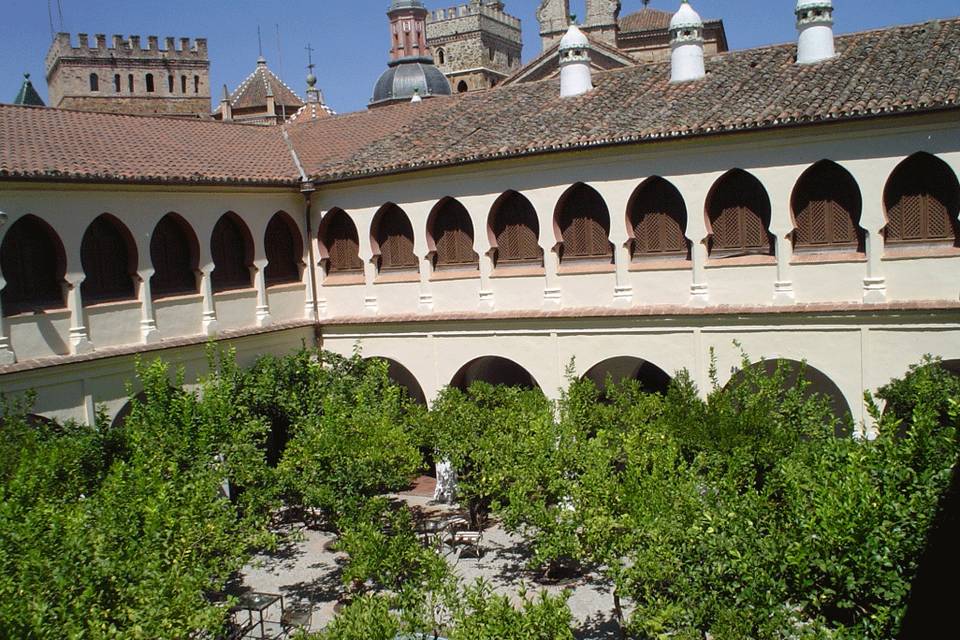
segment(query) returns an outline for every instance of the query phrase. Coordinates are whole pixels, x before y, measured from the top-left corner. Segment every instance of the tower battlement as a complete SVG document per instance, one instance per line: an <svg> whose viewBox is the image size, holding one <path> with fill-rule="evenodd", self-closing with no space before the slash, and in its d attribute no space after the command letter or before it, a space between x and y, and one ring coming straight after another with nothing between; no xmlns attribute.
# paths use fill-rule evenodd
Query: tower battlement
<svg viewBox="0 0 960 640"><path fill-rule="evenodd" d="M60 58L111 59L135 59L171 61L208 61L207 38L164 37L162 49L159 36L147 36L145 44L142 37L138 35L125 36L121 35L113 35L108 43L108 37L104 34L95 34L92 39L85 33L78 33L76 46L71 34L62 32L57 34L46 56L46 69L48 73Z"/></svg>
<svg viewBox="0 0 960 640"><path fill-rule="evenodd" d="M429 13L427 19L428 24L464 18L481 16L500 23L518 31L522 28L520 19L508 14L496 5L487 5L474 2L446 8L437 9Z"/></svg>

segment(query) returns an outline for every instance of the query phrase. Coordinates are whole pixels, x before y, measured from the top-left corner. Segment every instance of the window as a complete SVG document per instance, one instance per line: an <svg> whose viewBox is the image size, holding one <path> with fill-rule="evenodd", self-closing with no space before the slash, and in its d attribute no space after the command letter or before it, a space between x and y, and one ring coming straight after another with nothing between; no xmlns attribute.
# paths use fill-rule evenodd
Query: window
<svg viewBox="0 0 960 640"><path fill-rule="evenodd" d="M199 249L195 235L185 220L175 213L168 213L156 226L151 237L150 251L152 264L155 272L151 279L151 289L154 296L162 296L197 292L196 272L198 267L198 257Z"/></svg>
<svg viewBox="0 0 960 640"><path fill-rule="evenodd" d="M806 170L796 184L791 200L792 209L796 226L793 238L794 246L798 252L837 249L862 252L864 248L864 237L859 225L862 204L859 190L855 181L849 172L834 162L825 160L816 163Z"/></svg>
<svg viewBox="0 0 960 640"><path fill-rule="evenodd" d="M99 76L95 73L91 73L89 77L90 92L99 92Z"/></svg>
<svg viewBox="0 0 960 640"><path fill-rule="evenodd" d="M468 212L458 201L452 198L445 198L435 207L428 220L428 234L433 244L434 266L439 269L450 267L455 268L478 268L479 256L473 249L474 240L473 227Z"/></svg>
<svg viewBox="0 0 960 640"><path fill-rule="evenodd" d="M542 265L542 250L538 244L539 226L535 210L529 200L515 191L508 191L499 198L492 210L490 222L491 231L496 243L494 257L495 266L503 266L515 264L527 264Z"/></svg>
<svg viewBox="0 0 960 640"><path fill-rule="evenodd" d="M889 245L958 244L957 216L960 205L960 187L956 176L951 168L941 160L929 154L917 153L900 163L890 176L884 191L884 202L888 220L885 230L885 240Z"/></svg>
<svg viewBox="0 0 960 640"><path fill-rule="evenodd" d="M194 92L195 94L199 93L200 81L200 80L199 76L194 75Z"/></svg>
<svg viewBox="0 0 960 640"><path fill-rule="evenodd" d="M411 223L403 210L394 204L387 204L379 210L374 218L371 228L372 242L379 272L397 271L418 271L418 259L414 253L414 237Z"/></svg>
<svg viewBox="0 0 960 640"><path fill-rule="evenodd" d="M49 225L36 216L26 215L17 220L7 232L0 247L0 266L6 285L0 293L4 315L47 308L56 308L64 306L64 278L66 263L65 254L61 241Z"/></svg>
<svg viewBox="0 0 960 640"><path fill-rule="evenodd" d="M630 244L632 259L637 260L648 258L689 258L688 242L684 234L687 220L686 208L681 194L671 183L661 177L651 177L642 183L634 193L628 206L628 219L632 237Z"/></svg>
<svg viewBox="0 0 960 640"><path fill-rule="evenodd" d="M752 254L774 255L773 237L768 230L770 219L770 202L765 190L755 177L743 170L735 169L726 173L715 183L708 197L708 217L711 234L708 246L709 254L714 257L729 257Z"/></svg>
<svg viewBox="0 0 960 640"><path fill-rule="evenodd" d="M363 263L359 256L359 239L356 227L348 214L342 210L336 208L329 211L321 224L320 233L320 240L322 248L322 257L328 274L349 273L363 273Z"/></svg>
<svg viewBox="0 0 960 640"><path fill-rule="evenodd" d="M437 50L437 56L438 64L441 65L445 64L446 60L444 59L446 58L444 50L441 48Z"/></svg>
<svg viewBox="0 0 960 640"><path fill-rule="evenodd" d="M211 275L213 288L215 292L251 287L251 270L253 259L253 243L245 224L236 214L229 212L221 217L213 229L210 246L214 264L214 270Z"/></svg>
<svg viewBox="0 0 960 640"><path fill-rule="evenodd" d="M298 229L290 216L283 212L278 212L273 217L266 228L265 237L265 252L268 262L265 272L265 280L268 285L300 281L300 267L302 263L303 247L303 242Z"/></svg>
<svg viewBox="0 0 960 640"><path fill-rule="evenodd" d="M457 85L457 89L458 93L463 93L468 91L468 87L466 82L461 80Z"/></svg>
<svg viewBox="0 0 960 640"><path fill-rule="evenodd" d="M122 91L122 87L121 78L120 74L114 74L114 88L116 93L120 93Z"/></svg>
<svg viewBox="0 0 960 640"><path fill-rule="evenodd" d="M152 93L155 91L154 78L153 74L145 74L145 85L147 93Z"/></svg>
<svg viewBox="0 0 960 640"><path fill-rule="evenodd" d="M184 74L181 77L181 93L186 94L187 92L187 78Z"/></svg>
<svg viewBox="0 0 960 640"><path fill-rule="evenodd" d="M136 292L133 275L136 269L137 254L134 242L129 232L120 221L110 214L102 214L89 225L82 238L81 251L81 261L85 276L80 288L85 303L91 302L134 298Z"/></svg>
<svg viewBox="0 0 960 640"><path fill-rule="evenodd" d="M135 86L134 83L134 78L133 74L129 74L128 77L128 91L133 94Z"/></svg>
<svg viewBox="0 0 960 640"><path fill-rule="evenodd" d="M559 253L561 262L573 260L584 260L612 262L613 256L612 244L609 240L610 221L608 209L600 194L586 184L578 183L567 190L558 203L555 218L556 225L560 232L560 242Z"/></svg>

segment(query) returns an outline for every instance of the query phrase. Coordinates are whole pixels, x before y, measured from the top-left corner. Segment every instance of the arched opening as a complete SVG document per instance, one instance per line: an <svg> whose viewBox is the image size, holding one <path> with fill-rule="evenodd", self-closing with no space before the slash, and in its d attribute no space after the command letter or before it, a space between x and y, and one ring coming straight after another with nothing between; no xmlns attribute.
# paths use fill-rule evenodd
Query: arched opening
<svg viewBox="0 0 960 640"><path fill-rule="evenodd" d="M777 358L751 364L750 368L761 368L765 375L770 376L774 375L780 367L784 367L784 384L786 388L791 388L797 385L801 378L808 383L804 395L805 399L817 394L826 398L832 415L837 418L836 431L838 436L849 436L852 423L852 412L841 390L826 374L808 364L789 359ZM742 383L746 374L742 370L736 372L727 383L726 387Z"/></svg>
<svg viewBox="0 0 960 640"><path fill-rule="evenodd" d="M653 363L633 356L619 356L604 360L594 365L583 375L583 379L589 379L602 391L606 390L608 381L615 385L627 380L636 380L645 392L667 394L672 377Z"/></svg>
<svg viewBox="0 0 960 640"><path fill-rule="evenodd" d="M200 80L199 76L194 75L194 93L197 94L199 93L200 84Z"/></svg>
<svg viewBox="0 0 960 640"><path fill-rule="evenodd" d="M211 235L211 252L214 263L214 270L211 275L213 290L217 292L222 291L250 287L254 249L252 238L246 226L237 214L228 211L218 220Z"/></svg>
<svg viewBox="0 0 960 640"><path fill-rule="evenodd" d="M152 264L155 272L151 279L152 296L157 297L196 292L199 251L198 241L191 227L182 217L175 213L169 213L160 220L152 234L150 247Z"/></svg>
<svg viewBox="0 0 960 640"><path fill-rule="evenodd" d="M145 74L145 87L147 92L151 93L155 91L154 77L152 73Z"/></svg>
<svg viewBox="0 0 960 640"><path fill-rule="evenodd" d="M363 263L359 256L359 239L357 230L353 221L347 213L341 209L335 207L327 213L320 225L319 235L321 254L321 262L327 274L333 275L337 274L362 273L363 269Z"/></svg>
<svg viewBox="0 0 960 640"><path fill-rule="evenodd" d="M559 243L557 248L561 263L573 261L591 261L613 263L613 245L609 240L610 222L609 211L603 199L597 191L582 183L577 183L569 188L558 201L554 217L554 223Z"/></svg>
<svg viewBox="0 0 960 640"><path fill-rule="evenodd" d="M635 262L650 259L689 259L690 255L689 243L685 235L687 220L687 211L681 194L669 181L657 176L653 176L644 181L634 192L629 202L627 216L630 238L631 257Z"/></svg>
<svg viewBox="0 0 960 640"><path fill-rule="evenodd" d="M122 83L120 74L114 74L114 89L116 93L120 93L122 90Z"/></svg>
<svg viewBox="0 0 960 640"><path fill-rule="evenodd" d="M289 215L281 211L273 215L267 226L264 237L264 243L265 253L268 263L265 269L265 281L268 286L273 285L300 281L303 250L303 241L297 226Z"/></svg>
<svg viewBox="0 0 960 640"><path fill-rule="evenodd" d="M921 152L913 155L901 162L891 174L884 191L884 201L887 217L887 224L884 231L886 243L891 246L960 245L957 216L960 205L960 185L954 172L945 162L930 154Z"/></svg>
<svg viewBox="0 0 960 640"><path fill-rule="evenodd" d="M146 402L146 391L140 391L124 404L111 421L111 429L122 428L125 424L127 419L132 412L134 398L138 403L142 404Z"/></svg>
<svg viewBox="0 0 960 640"><path fill-rule="evenodd" d="M473 360L462 366L451 380L450 386L465 391L475 382L480 381L495 385L513 386L531 389L540 387L539 385L529 372L514 361L498 356L484 356Z"/></svg>
<svg viewBox="0 0 960 640"><path fill-rule="evenodd" d="M748 255L774 255L774 239L769 230L771 210L769 198L761 183L754 176L740 169L733 169L720 177L711 189L707 201L707 210L710 233L708 246L709 256L718 258Z"/></svg>
<svg viewBox="0 0 960 640"><path fill-rule="evenodd" d="M427 224L428 240L430 246L434 268L439 270L446 269L477 269L479 265L479 255L473 250L474 240L473 226L468 213L461 203L453 198L445 197L435 206L428 218Z"/></svg>
<svg viewBox="0 0 960 640"><path fill-rule="evenodd" d="M25 312L64 307L66 256L62 243L53 228L37 216L29 214L18 219L7 232L0 247L0 265L6 284L1 293L4 316Z"/></svg>
<svg viewBox="0 0 960 640"><path fill-rule="evenodd" d="M421 386L414 375L403 365L393 359L382 357L373 357L369 359L382 360L387 363L388 367L387 374L389 379L405 390L409 398L416 403L421 405L426 406L426 397Z"/></svg>
<svg viewBox="0 0 960 640"><path fill-rule="evenodd" d="M437 64L441 65L445 64L446 60L446 55L444 49L438 47L437 52Z"/></svg>
<svg viewBox="0 0 960 640"><path fill-rule="evenodd" d="M374 217L371 226L371 241L375 263L379 272L419 272L418 260L414 253L414 238L412 226L405 212L399 207L391 202L381 208Z"/></svg>
<svg viewBox="0 0 960 640"><path fill-rule="evenodd" d="M457 88L457 92L460 93L464 93L468 91L468 86L466 82L462 80L458 83Z"/></svg>
<svg viewBox="0 0 960 640"><path fill-rule="evenodd" d="M89 76L89 84L91 92L99 92L99 76L95 73L91 73Z"/></svg>
<svg viewBox="0 0 960 640"><path fill-rule="evenodd" d="M543 266L543 253L539 243L539 225L536 212L529 200L519 193L511 190L502 194L494 204L489 217L489 227L491 243L494 249L493 258L495 266L500 267L518 265L526 265Z"/></svg>
<svg viewBox="0 0 960 640"><path fill-rule="evenodd" d="M97 217L87 228L82 239L81 250L81 261L85 277L80 287L84 303L135 298L136 292L135 280L137 260L137 249L133 238L126 226L113 215L106 213Z"/></svg>
<svg viewBox="0 0 960 640"><path fill-rule="evenodd" d="M128 74L128 92L133 93L135 89L134 79L134 75L132 74Z"/></svg>
<svg viewBox="0 0 960 640"><path fill-rule="evenodd" d="M186 75L181 75L181 93L186 94L187 92L187 79Z"/></svg>
<svg viewBox="0 0 960 640"><path fill-rule="evenodd" d="M169 76L168 74L168 93L174 93L174 77L171 73Z"/></svg>
<svg viewBox="0 0 960 640"><path fill-rule="evenodd" d="M794 247L797 252L814 252L834 250L864 252L865 237L859 223L862 207L862 198L856 181L846 169L829 160L822 160L809 167L799 178L791 196L791 203L795 224L793 239Z"/></svg>

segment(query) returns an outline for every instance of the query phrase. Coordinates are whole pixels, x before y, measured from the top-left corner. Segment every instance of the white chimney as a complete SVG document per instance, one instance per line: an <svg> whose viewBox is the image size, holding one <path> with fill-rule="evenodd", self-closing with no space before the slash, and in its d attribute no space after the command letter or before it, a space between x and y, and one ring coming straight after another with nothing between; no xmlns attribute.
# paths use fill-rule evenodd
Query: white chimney
<svg viewBox="0 0 960 640"><path fill-rule="evenodd" d="M682 0L681 6L671 19L669 27L671 51L671 82L683 82L697 80L705 77L704 55L703 22L700 16L689 4L686 0Z"/></svg>
<svg viewBox="0 0 960 640"><path fill-rule="evenodd" d="M586 36L575 25L571 25L559 44L560 88L560 97L570 97L580 95L593 89L589 56L590 44Z"/></svg>
<svg viewBox="0 0 960 640"><path fill-rule="evenodd" d="M835 57L833 26L833 9L832 0L799 0L796 7L797 27L799 33L797 59L797 64L811 64Z"/></svg>

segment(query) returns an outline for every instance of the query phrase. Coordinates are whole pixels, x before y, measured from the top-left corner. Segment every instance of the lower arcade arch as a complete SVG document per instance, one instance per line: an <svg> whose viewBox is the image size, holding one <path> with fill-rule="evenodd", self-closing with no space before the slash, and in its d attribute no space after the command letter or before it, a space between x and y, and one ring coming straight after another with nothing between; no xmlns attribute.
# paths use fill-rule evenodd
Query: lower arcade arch
<svg viewBox="0 0 960 640"><path fill-rule="evenodd" d="M389 379L405 390L411 400L418 404L426 406L426 396L421 386L416 378L410 370L400 363L392 359L384 357L374 356L367 359L370 360L380 360L386 362L388 367L387 374Z"/></svg>
<svg viewBox="0 0 960 640"><path fill-rule="evenodd" d="M540 388L540 386L534 378L524 367L509 359L498 356L483 356L472 360L462 366L451 379L450 386L465 391L475 382L481 381L494 385L516 386L529 389Z"/></svg>
<svg viewBox="0 0 960 640"><path fill-rule="evenodd" d="M617 384L625 380L637 380L644 391L654 393L666 394L672 380L671 376L652 362L633 356L617 356L598 362L583 374L582 379L590 379L601 391L606 389L608 381Z"/></svg>
<svg viewBox="0 0 960 640"><path fill-rule="evenodd" d="M837 435L850 435L850 427L852 427L852 411L843 393L836 383L823 372L809 364L790 359L776 358L749 364L750 369L761 368L767 377L775 374L779 366L786 367L785 386L790 387L796 386L800 379L801 371L804 380L809 383L803 396L808 397L818 394L826 398L831 412L838 420L836 431ZM746 370L738 370L728 381L725 387L742 382L746 374Z"/></svg>

